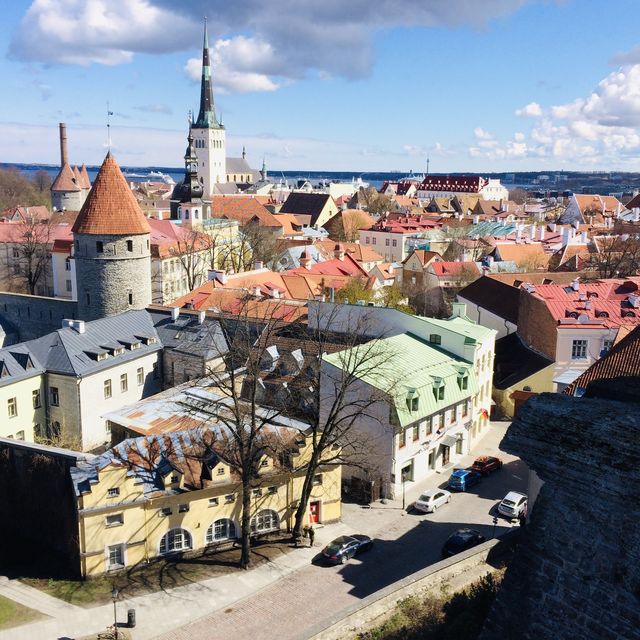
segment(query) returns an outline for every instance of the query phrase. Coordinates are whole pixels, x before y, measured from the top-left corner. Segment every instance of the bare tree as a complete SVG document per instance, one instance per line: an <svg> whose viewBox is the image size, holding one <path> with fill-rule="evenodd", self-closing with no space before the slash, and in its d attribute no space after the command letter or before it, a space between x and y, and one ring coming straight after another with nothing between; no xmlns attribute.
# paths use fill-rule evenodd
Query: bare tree
<svg viewBox="0 0 640 640"><path fill-rule="evenodd" d="M640 238L625 234L618 236L597 236L595 239L598 249L596 253L591 254L589 264L590 268L594 269L600 278L608 278L625 277L638 274L640 267Z"/></svg>
<svg viewBox="0 0 640 640"><path fill-rule="evenodd" d="M29 294L35 295L38 285L45 283L50 269L52 233L52 221L42 221L32 218L19 226L19 233L13 248L13 274L22 281Z"/></svg>
<svg viewBox="0 0 640 640"><path fill-rule="evenodd" d="M183 271L187 279L187 285L189 292L197 287L205 280L210 263L210 255L211 251L210 242L211 236L193 229L182 229L180 238L177 243L175 250Z"/></svg>
<svg viewBox="0 0 640 640"><path fill-rule="evenodd" d="M262 262L265 267L273 268L279 254L275 235L271 230L251 221L241 229L237 240L218 246L220 267L237 273L250 270L257 261Z"/></svg>
<svg viewBox="0 0 640 640"><path fill-rule="evenodd" d="M328 313L321 306L310 309L310 314L315 314L315 321L304 329L304 338L316 354L314 366L306 367L298 381L298 387L312 390L306 395L304 420L309 423L308 440L311 454L305 464L305 476L295 518L293 533L294 539L300 535L312 490L314 478L321 468L336 465L356 466L369 473L376 472L371 466L371 440L363 435L356 427L358 420L379 421L376 405L386 396L394 393L397 385L392 371L388 370L388 363L391 355L384 340L384 332L376 330L372 316L367 312L351 313L340 305L330 305ZM381 375L387 382L385 392L378 392L372 386L363 394L359 388L363 379ZM322 355L335 350L335 342L339 342L340 349L336 354L338 366L325 365ZM329 329L334 326L342 326L346 330L338 336Z"/></svg>

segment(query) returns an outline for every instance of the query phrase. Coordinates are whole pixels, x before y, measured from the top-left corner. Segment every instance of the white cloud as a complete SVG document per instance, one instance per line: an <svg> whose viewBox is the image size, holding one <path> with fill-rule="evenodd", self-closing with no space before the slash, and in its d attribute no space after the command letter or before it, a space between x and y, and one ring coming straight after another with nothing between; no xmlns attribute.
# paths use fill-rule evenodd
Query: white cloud
<svg viewBox="0 0 640 640"><path fill-rule="evenodd" d="M536 102L530 102L522 108L515 111L515 114L522 117L539 117L543 115L542 109L540 105Z"/></svg>
<svg viewBox="0 0 640 640"><path fill-rule="evenodd" d="M494 18L514 12L532 0L434 0L425 3L412 0L380 0L374 3L369 0L326 0L320 3L315 0L245 0L234 3L214 2L215 19L209 22L210 37L221 60L219 74L227 91L274 91L286 81L297 80L312 72L321 77L361 78L367 75L372 67L374 34L383 29L410 27L456 26L461 25L484 26ZM204 0L105 0L33 0L10 44L10 56L22 60L66 64L120 64L129 62L136 53L165 53L197 49L200 42L202 16L212 12L211 2Z"/></svg>
<svg viewBox="0 0 640 640"><path fill-rule="evenodd" d="M242 36L238 36L233 38L217 40L210 49L215 88L222 93L243 93L261 91L276 91L280 85L267 74L258 72L261 69L273 68L276 63L276 56L272 47L266 42ZM202 64L201 57L188 59L184 70L193 81L200 81Z"/></svg>

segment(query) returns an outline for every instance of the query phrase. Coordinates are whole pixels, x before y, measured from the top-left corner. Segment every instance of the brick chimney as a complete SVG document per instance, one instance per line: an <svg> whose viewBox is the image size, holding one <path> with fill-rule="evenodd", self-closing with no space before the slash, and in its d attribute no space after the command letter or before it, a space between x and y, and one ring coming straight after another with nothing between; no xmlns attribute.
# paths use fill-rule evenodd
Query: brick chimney
<svg viewBox="0 0 640 640"><path fill-rule="evenodd" d="M61 158L61 167L68 163L67 143L66 124L64 123L59 123L60 150Z"/></svg>

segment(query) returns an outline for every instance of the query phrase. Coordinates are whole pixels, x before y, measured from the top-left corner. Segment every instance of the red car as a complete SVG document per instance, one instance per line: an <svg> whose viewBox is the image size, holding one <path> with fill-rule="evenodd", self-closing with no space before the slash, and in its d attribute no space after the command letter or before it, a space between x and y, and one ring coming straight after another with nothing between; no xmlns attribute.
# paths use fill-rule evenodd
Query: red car
<svg viewBox="0 0 640 640"><path fill-rule="evenodd" d="M479 473L484 476L489 475L492 471L501 469L504 463L498 458L490 456L479 456L474 462L471 468Z"/></svg>

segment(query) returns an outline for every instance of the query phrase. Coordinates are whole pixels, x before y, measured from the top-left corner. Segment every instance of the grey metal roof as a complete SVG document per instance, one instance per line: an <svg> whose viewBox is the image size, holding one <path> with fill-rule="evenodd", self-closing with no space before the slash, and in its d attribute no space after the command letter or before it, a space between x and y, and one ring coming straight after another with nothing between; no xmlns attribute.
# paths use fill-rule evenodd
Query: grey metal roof
<svg viewBox="0 0 640 640"><path fill-rule="evenodd" d="M144 310L132 310L114 316L85 323L84 334L70 327L59 329L40 338L22 344L31 353L48 372L79 376L89 375L121 363L137 359L144 355L158 351L162 346L159 336L153 325L150 314ZM122 355L107 355L106 359L98 360L93 356L106 351L103 347L112 343L117 343L126 348ZM155 343L147 344L140 338L155 338ZM133 350L128 347L133 343L140 343L139 348Z"/></svg>
<svg viewBox="0 0 640 640"><path fill-rule="evenodd" d="M201 325L197 315L187 315L181 314L175 322L169 313L158 311L149 311L149 315L158 334L160 341L164 347L179 352L202 357L207 361L225 355L229 350L223 331L218 320L206 317Z"/></svg>
<svg viewBox="0 0 640 640"><path fill-rule="evenodd" d="M44 368L33 354L31 354L24 344L20 344L0 349L0 387L25 379L40 375L44 372Z"/></svg>
<svg viewBox="0 0 640 640"><path fill-rule="evenodd" d="M258 173L253 170L245 159L241 157L240 158L234 157L226 157L226 170L227 174L249 174L253 175Z"/></svg>

